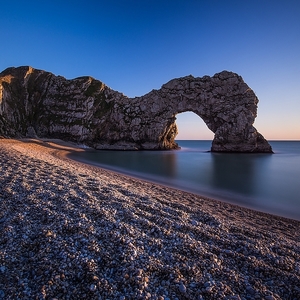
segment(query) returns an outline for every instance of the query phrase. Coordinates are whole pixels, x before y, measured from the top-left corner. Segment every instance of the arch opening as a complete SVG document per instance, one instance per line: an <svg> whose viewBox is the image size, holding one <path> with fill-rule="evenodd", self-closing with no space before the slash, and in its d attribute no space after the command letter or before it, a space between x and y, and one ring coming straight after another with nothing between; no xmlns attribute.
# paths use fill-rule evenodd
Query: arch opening
<svg viewBox="0 0 300 300"><path fill-rule="evenodd" d="M214 138L214 133L209 129L205 123L202 118L195 113L191 111L185 111L187 112L178 113L176 116L176 123L178 131L178 133L176 137L176 141L180 147L180 142L178 143L178 141L183 140L208 140L212 141Z"/></svg>

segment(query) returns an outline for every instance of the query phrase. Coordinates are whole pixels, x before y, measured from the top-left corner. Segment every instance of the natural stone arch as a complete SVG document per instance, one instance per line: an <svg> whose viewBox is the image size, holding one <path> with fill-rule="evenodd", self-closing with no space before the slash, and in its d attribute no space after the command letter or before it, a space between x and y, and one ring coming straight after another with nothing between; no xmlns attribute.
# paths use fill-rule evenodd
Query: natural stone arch
<svg viewBox="0 0 300 300"><path fill-rule="evenodd" d="M270 145L253 126L256 117L258 99L242 78L235 73L224 71L211 77L207 76L200 78L189 76L172 80L165 84L158 90L154 90L141 97L129 98L118 92L114 91L99 81L87 76L68 80L61 76L56 76L48 72L27 67L9 68L0 73L0 135L12 137L20 137L25 136L59 138L83 143L98 149L174 149L178 147L175 140L177 134L176 115L182 112L191 111L198 115L215 134L212 144L211 151L230 152L272 152Z"/></svg>
<svg viewBox="0 0 300 300"><path fill-rule="evenodd" d="M135 137L131 136L133 141L137 144L139 148L168 149L172 149L177 147L175 140L178 130L175 122L177 114L182 112L191 111L198 115L206 124L209 129L215 134L211 150L223 152L272 152L271 148L267 141L261 136L253 126L254 121L257 113L257 107L258 99L252 90L246 85L241 77L234 73L224 71L211 77L207 76L200 78L196 78L189 76L172 80L166 84L159 90L154 90L146 95L132 99L128 99L131 108L131 112L138 112L138 119L143 120L138 128L132 128L128 130L129 134L134 133Z"/></svg>

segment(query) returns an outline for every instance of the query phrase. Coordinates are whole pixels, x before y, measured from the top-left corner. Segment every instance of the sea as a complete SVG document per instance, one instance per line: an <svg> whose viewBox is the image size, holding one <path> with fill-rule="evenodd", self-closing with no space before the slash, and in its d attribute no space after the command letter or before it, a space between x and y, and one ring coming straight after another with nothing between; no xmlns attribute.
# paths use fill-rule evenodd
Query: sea
<svg viewBox="0 0 300 300"><path fill-rule="evenodd" d="M71 153L70 158L153 182L204 196L244 207L293 219L300 220L300 141L269 141L275 154L239 153L218 153L210 152L211 141L203 140L180 140L176 142L181 146L181 150L155 151L123 151L91 150Z"/></svg>

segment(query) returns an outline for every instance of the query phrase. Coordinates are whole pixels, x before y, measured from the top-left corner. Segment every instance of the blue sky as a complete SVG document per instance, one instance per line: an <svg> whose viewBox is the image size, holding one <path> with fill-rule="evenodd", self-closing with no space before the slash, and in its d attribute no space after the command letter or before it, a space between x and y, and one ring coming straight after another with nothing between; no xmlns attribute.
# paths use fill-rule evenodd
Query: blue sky
<svg viewBox="0 0 300 300"><path fill-rule="evenodd" d="M47 1L0 1L0 35L1 41L0 70L13 66L29 65L35 68L46 70L69 79L85 75L89 75L102 81L113 89L121 92L130 97L139 96L159 87L173 78L189 75L197 76L212 75L223 70L237 72L253 90L259 98L258 115L254 125L267 139L300 139L300 94L298 90L300 86L300 1L296 0L225 0L155 0L59 1L55 0ZM198 116L186 113L178 115L179 139L210 139L213 135Z"/></svg>

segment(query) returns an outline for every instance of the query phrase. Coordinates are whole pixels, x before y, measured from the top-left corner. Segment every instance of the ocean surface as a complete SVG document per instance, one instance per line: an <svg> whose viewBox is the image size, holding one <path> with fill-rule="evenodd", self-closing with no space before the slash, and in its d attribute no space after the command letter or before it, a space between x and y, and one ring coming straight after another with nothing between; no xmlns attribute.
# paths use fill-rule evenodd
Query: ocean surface
<svg viewBox="0 0 300 300"><path fill-rule="evenodd" d="M86 162L140 178L155 182L223 201L289 218L300 220L300 141L270 141L274 154L243 154L215 153L209 152L211 145L211 141L191 141L177 141L182 150L164 151L122 151L90 150L70 154L71 158Z"/></svg>

